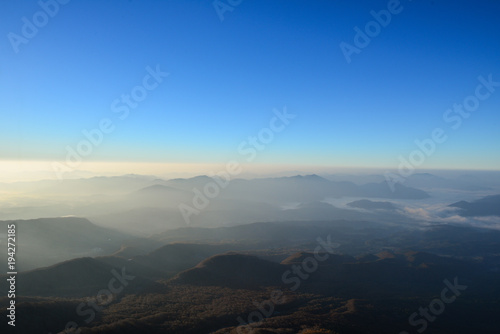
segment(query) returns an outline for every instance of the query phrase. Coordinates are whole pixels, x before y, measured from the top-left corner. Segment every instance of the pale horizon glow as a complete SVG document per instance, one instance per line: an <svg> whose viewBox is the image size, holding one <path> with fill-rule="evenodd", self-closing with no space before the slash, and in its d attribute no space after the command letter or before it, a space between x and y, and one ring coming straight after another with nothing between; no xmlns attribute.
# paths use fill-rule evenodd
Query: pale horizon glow
<svg viewBox="0 0 500 334"><path fill-rule="evenodd" d="M203 175L212 175L226 170L226 163L173 163L161 162L97 161L84 161L79 168L62 174L64 179L86 178L100 176L120 176L130 174L153 176L165 179L180 178L188 178ZM241 163L242 172L235 176L235 178L252 178L286 176L314 174L383 174L387 171L393 172L397 170L397 166L387 167L380 166L376 167L356 166L331 166L307 164L296 165L288 164ZM11 160L7 161L0 161L0 182L7 183L46 180L58 180L57 174L52 167L53 161L43 160ZM463 169L441 168L437 166L435 168L415 169L416 173L424 172L445 171L500 171L499 170L475 168Z"/></svg>

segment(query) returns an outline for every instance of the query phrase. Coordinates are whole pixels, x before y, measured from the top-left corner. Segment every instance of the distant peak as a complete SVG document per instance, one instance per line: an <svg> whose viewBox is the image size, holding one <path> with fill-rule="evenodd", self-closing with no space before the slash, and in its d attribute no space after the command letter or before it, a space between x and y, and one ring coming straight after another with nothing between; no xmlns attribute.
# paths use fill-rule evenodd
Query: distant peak
<svg viewBox="0 0 500 334"><path fill-rule="evenodd" d="M181 182L197 180L211 180L212 178L206 175L200 175L189 178L178 178L168 180L170 181L177 181Z"/></svg>
<svg viewBox="0 0 500 334"><path fill-rule="evenodd" d="M322 177L317 175L318 174L311 174L307 175L298 175L290 177L293 179L313 180L327 180Z"/></svg>

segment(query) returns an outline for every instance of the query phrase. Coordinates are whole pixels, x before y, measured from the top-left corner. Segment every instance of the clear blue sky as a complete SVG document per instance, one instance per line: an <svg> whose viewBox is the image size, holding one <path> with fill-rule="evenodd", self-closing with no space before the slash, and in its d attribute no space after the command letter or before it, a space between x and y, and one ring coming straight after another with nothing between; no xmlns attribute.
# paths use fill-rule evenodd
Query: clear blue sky
<svg viewBox="0 0 500 334"><path fill-rule="evenodd" d="M455 130L442 119L445 111L475 92L480 74L500 82L500 3L496 1L401 1L402 8L369 44L347 62L339 46L342 41L354 45L355 25L363 29L373 18L369 11L386 9L389 1L344 1L244 0L220 19L211 1L93 1L73 0L61 6L57 13L15 52L9 37L10 32L22 36L23 16L31 22L42 7L35 1L5 0L0 15L0 93L0 160L65 160L67 146L74 147L83 139L82 130L96 128L104 117L111 119L115 127L86 159L103 161L218 163L238 156L238 144L268 125L273 116L272 110L284 108L298 116L267 145L255 161L259 163L338 165L398 167L398 156L408 156L416 147L413 140L428 138L435 127L443 128L449 137L421 167L500 169L500 87ZM122 121L110 107L113 101L143 82L147 66L157 67L170 74Z"/></svg>

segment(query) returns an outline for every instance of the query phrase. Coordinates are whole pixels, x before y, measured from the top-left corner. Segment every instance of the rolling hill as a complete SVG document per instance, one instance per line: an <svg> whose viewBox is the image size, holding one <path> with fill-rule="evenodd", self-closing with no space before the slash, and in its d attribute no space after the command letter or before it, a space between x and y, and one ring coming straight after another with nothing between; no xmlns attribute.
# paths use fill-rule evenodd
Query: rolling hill
<svg viewBox="0 0 500 334"><path fill-rule="evenodd" d="M61 218L45 218L30 220L0 221L3 230L6 230L6 226L12 223L16 224L17 244L18 271L27 270L50 265L63 261L78 257L103 255L110 254L120 249L121 245L132 238L130 235L112 230L100 227L83 218L73 217L65 217ZM6 256L5 252L2 256Z"/></svg>

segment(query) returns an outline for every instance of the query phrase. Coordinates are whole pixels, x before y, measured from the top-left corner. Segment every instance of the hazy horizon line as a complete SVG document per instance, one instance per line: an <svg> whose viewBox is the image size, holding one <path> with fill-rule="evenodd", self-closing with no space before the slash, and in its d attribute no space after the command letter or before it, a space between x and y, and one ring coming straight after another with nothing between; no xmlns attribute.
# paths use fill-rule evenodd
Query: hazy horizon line
<svg viewBox="0 0 500 334"><path fill-rule="evenodd" d="M113 176L136 175L153 176L166 179L179 178L188 178L205 175L213 175L226 170L226 163L190 163L168 162L142 162L120 161L87 161L81 168L64 172L64 178L71 179L89 178L99 176L109 177ZM382 175L386 172L397 172L397 166L386 167L382 166L355 166L335 165L291 164L248 163L240 164L242 171L234 178L250 178L271 177L318 174L318 175L339 174L369 175L374 174ZM56 171L52 167L50 160L5 160L0 162L0 182L15 182L49 180L58 179ZM453 173L476 172L500 172L500 169L472 168L430 167L428 168L416 168L412 174L419 173Z"/></svg>

